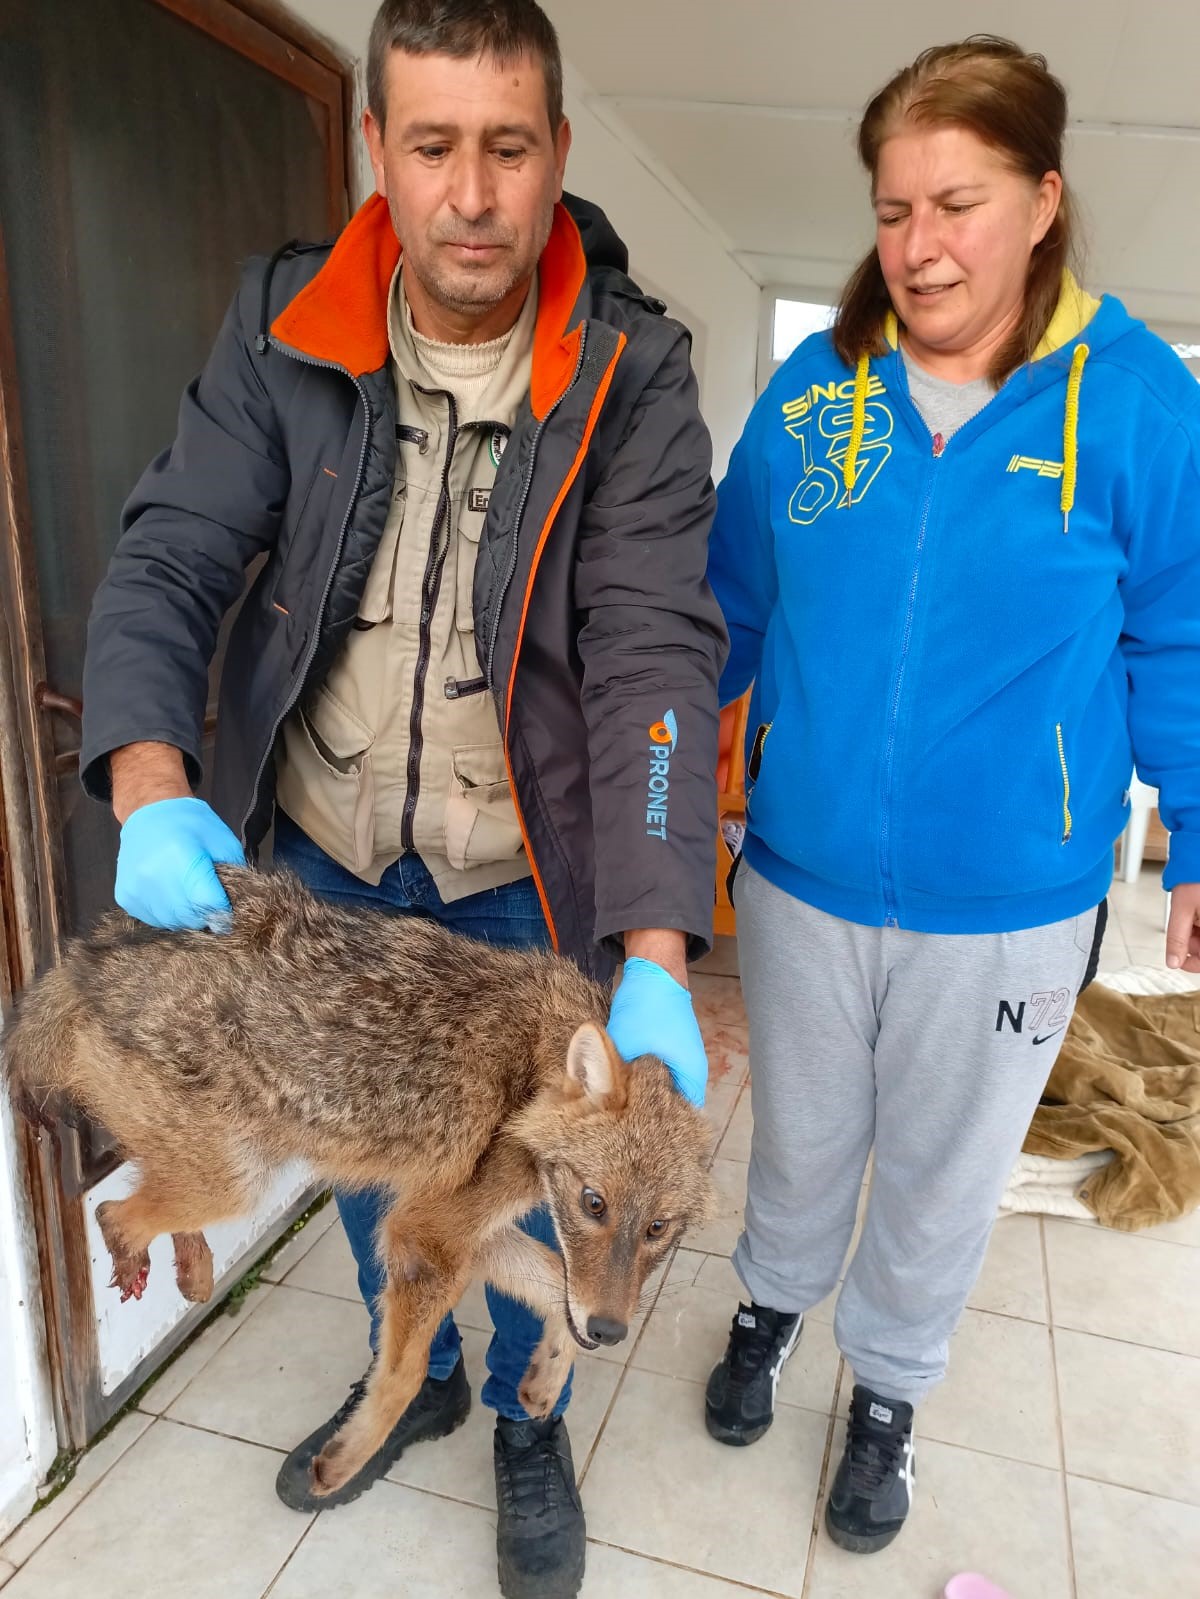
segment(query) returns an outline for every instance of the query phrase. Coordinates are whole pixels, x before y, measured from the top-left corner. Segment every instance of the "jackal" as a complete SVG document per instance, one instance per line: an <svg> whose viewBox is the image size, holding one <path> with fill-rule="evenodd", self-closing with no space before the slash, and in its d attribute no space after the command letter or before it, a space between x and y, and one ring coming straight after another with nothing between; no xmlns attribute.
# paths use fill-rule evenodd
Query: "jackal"
<svg viewBox="0 0 1200 1599"><path fill-rule="evenodd" d="M149 1269L148 1244L161 1233L173 1234L178 1287L186 1299L207 1300L214 1275L203 1227L247 1212L271 1173L296 1156L341 1187L385 1186L397 1196L377 1239L386 1272L380 1345L364 1401L312 1465L315 1492L333 1493L375 1453L424 1380L430 1336L474 1274L482 1276L544 1316L546 1329L519 1392L531 1415L549 1415L569 1370L572 1349L623 1339L647 1277L686 1228L710 1212L709 1123L673 1088L665 1065L649 1057L627 1067L604 1032L607 994L563 957L478 944L426 920L336 907L316 899L292 874L219 867L234 912L229 933L161 932L114 913L23 995L3 1042L7 1069L27 1110L66 1100L106 1125L140 1175L135 1192L96 1210L122 1299L141 1296ZM542 1201L550 1208L562 1256L518 1231L514 1221Z"/></svg>

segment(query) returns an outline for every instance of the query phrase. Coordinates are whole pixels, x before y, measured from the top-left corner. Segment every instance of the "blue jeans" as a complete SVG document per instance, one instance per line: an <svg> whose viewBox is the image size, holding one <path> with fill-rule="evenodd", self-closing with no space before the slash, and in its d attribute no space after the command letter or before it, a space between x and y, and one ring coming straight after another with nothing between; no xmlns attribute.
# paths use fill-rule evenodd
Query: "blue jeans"
<svg viewBox="0 0 1200 1599"><path fill-rule="evenodd" d="M274 862L293 871L317 896L338 904L428 917L457 932L489 943L519 948L548 948L551 940L531 877L446 904L419 855L407 854L386 869L378 888L356 877L320 849L290 818L276 811ZM482 1392L483 1402L510 1420L528 1419L517 1392L544 1325L527 1307L487 1285L486 1296L495 1331L487 1352L488 1379ZM384 1285L384 1272L375 1249L378 1226L393 1200L387 1190L335 1191L335 1199L358 1269L358 1285L371 1316L371 1348L376 1349L379 1326L378 1304ZM446 1316L435 1334L430 1349L429 1376L445 1380L461 1358L461 1337L451 1314ZM557 1250L558 1244L549 1214L543 1206L521 1220L521 1230ZM569 1402L572 1380L569 1376L554 1410L560 1416Z"/></svg>

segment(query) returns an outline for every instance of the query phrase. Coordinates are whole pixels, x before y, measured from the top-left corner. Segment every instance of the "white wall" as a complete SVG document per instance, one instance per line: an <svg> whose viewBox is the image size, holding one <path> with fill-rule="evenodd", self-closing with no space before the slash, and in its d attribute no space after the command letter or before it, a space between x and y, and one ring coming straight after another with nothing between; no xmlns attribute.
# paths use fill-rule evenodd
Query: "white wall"
<svg viewBox="0 0 1200 1599"><path fill-rule="evenodd" d="M760 288L735 261L715 225L672 183L611 113L596 114L587 82L573 63L566 63L565 106L574 137L565 180L569 190L602 206L629 249L632 275L693 329L702 405L714 441L714 474L719 477L753 403ZM292 0L291 11L325 36L344 55L361 64L363 59L376 0ZM371 190L370 166L359 156L360 200ZM553 21L555 0L542 0Z"/></svg>
<svg viewBox="0 0 1200 1599"><path fill-rule="evenodd" d="M44 1333L33 1228L24 1200L24 1187L20 1176L13 1121L6 1095L0 1092L0 1540L33 1506L36 1486L53 1462L57 1447L51 1399L44 1364Z"/></svg>

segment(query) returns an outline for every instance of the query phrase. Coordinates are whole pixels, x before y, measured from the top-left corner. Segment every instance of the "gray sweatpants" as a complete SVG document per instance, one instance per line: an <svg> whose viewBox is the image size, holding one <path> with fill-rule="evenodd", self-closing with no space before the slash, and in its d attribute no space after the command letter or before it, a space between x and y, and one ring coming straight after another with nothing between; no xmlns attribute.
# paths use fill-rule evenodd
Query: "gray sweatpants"
<svg viewBox="0 0 1200 1599"><path fill-rule="evenodd" d="M982 1264L998 1203L1061 1043L1094 943L1097 909L1052 925L1003 935L942 935L857 925L826 914L783 892L743 863L736 890L742 985L748 1014L753 1125L745 1227L732 1259L753 1301L785 1312L806 1311L835 1289L850 1244L867 1156L874 1146L874 1166L863 1232L838 1299L834 1333L858 1381L886 1396L914 1403L943 1377L952 1334Z"/></svg>

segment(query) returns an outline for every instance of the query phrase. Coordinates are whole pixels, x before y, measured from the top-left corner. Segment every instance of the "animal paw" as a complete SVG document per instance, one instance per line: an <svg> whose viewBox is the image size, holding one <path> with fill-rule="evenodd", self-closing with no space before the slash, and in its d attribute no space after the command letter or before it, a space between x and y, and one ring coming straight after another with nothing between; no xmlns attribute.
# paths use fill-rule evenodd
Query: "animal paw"
<svg viewBox="0 0 1200 1599"><path fill-rule="evenodd" d="M313 1494L317 1497L324 1497L339 1490L354 1474L349 1462L345 1446L335 1438L312 1461L310 1467L310 1483Z"/></svg>
<svg viewBox="0 0 1200 1599"><path fill-rule="evenodd" d="M121 1288L120 1302L125 1303L131 1298L140 1301L147 1285L150 1267L148 1261L130 1275L128 1269L115 1268L110 1286Z"/></svg>
<svg viewBox="0 0 1200 1599"><path fill-rule="evenodd" d="M206 1303L211 1299L214 1285L214 1273L212 1252L201 1234L176 1237L175 1249L176 1279L180 1295L189 1302Z"/></svg>
<svg viewBox="0 0 1200 1599"><path fill-rule="evenodd" d="M529 1415L536 1419L544 1419L551 1415L565 1384L571 1362L562 1348L547 1348L543 1343L535 1352L518 1389L518 1398Z"/></svg>

